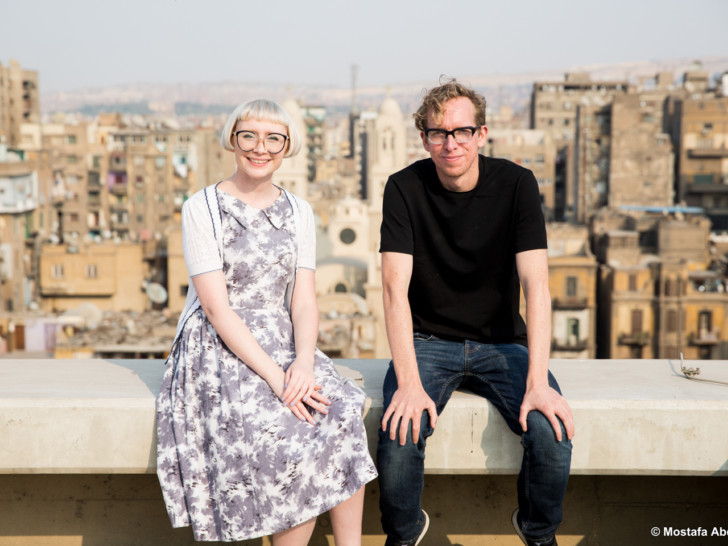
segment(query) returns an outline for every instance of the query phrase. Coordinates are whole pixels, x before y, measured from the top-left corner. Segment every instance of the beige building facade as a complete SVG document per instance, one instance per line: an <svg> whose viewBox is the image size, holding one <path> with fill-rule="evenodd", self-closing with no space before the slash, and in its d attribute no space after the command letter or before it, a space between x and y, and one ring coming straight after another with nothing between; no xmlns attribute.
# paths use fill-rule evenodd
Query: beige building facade
<svg viewBox="0 0 728 546"><path fill-rule="evenodd" d="M99 244L70 243L63 245L43 245L41 249L40 262L40 282L41 308L47 312L60 312L75 309L82 303L93 303L99 310L132 311L141 311L151 308L151 304L144 290L148 272L143 256L142 245L137 243L119 243L108 242Z"/></svg>
<svg viewBox="0 0 728 546"><path fill-rule="evenodd" d="M21 128L23 124L40 122L39 88L37 71L24 69L17 61L11 60L7 66L0 65L0 142L16 148L21 142Z"/></svg>

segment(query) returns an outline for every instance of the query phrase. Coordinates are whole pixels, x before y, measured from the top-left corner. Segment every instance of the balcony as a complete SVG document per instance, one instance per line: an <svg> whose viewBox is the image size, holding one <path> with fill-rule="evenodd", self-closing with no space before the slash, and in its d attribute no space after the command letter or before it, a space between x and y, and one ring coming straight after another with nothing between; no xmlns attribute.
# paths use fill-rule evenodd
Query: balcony
<svg viewBox="0 0 728 546"><path fill-rule="evenodd" d="M691 332L688 336L688 343L695 346L711 346L718 345L721 341L719 331L709 331Z"/></svg>
<svg viewBox="0 0 728 546"><path fill-rule="evenodd" d="M87 205L89 208L94 209L100 208L102 203L101 199L101 196L98 194L89 194L88 196Z"/></svg>
<svg viewBox="0 0 728 546"><path fill-rule="evenodd" d="M100 190L102 186L101 183L101 176L99 171L88 170L87 188L95 190Z"/></svg>
<svg viewBox="0 0 728 546"><path fill-rule="evenodd" d="M688 157L691 158L701 159L704 158L728 158L728 148L693 148L687 150Z"/></svg>
<svg viewBox="0 0 728 546"><path fill-rule="evenodd" d="M127 189L127 184L128 183L125 182L121 183L114 183L114 184L110 186L109 190L111 194L116 195L126 195L128 190Z"/></svg>
<svg viewBox="0 0 728 546"><path fill-rule="evenodd" d="M622 334L618 336L618 343L622 345L645 346L649 344L651 340L650 332L639 331L641 332L635 332L628 334Z"/></svg>
<svg viewBox="0 0 728 546"><path fill-rule="evenodd" d="M586 350L588 346L588 340L564 340L554 339L551 346L553 351L569 351L580 352Z"/></svg>
<svg viewBox="0 0 728 546"><path fill-rule="evenodd" d="M0 543L14 546L99 544L130 545L194 544L189 529L170 529L156 476L155 402L163 370L162 360L16 360L0 360L0 432L4 446L0 453ZM688 380L680 372L680 361L671 360L551 360L551 367L569 401L577 424L572 461L572 474L564 504L565 519L557 536L562 546L651 544L651 530L706 527L727 530L728 440L724 417L728 411L728 390L725 386ZM516 504L515 479L523 449L493 406L473 394L457 391L440 417L435 432L428 442L423 506L432 516L427 544L472 546L520 544L509 525L510 512ZM372 451L382 410L381 385L388 362L384 360L339 360L339 371L359 383L367 395L364 418ZM362 546L380 546L385 541L379 523L377 483L367 485ZM700 377L728 383L728 361L689 362L702 369ZM328 517L320 517L310 544L333 544ZM721 540L682 540L664 541L679 544L718 544ZM271 544L265 539L250 542L260 546Z"/></svg>
<svg viewBox="0 0 728 546"><path fill-rule="evenodd" d="M586 309L588 305L587 298L585 297L558 297L552 299L552 309L557 310L571 310Z"/></svg>

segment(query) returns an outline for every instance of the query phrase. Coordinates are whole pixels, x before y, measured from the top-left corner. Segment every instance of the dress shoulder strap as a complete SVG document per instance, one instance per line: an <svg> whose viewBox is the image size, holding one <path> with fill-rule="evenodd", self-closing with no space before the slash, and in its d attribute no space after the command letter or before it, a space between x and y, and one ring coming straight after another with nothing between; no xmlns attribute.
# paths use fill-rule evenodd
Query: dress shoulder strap
<svg viewBox="0 0 728 546"><path fill-rule="evenodd" d="M207 206L212 222L213 232L217 243L220 256L222 256L222 226L221 213L217 196L217 184L207 186L204 190L204 193Z"/></svg>

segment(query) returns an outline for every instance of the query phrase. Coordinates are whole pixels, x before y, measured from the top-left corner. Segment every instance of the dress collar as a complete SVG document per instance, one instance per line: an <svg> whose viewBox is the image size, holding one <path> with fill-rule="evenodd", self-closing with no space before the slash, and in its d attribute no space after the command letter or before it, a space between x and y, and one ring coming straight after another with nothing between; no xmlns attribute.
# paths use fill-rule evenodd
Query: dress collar
<svg viewBox="0 0 728 546"><path fill-rule="evenodd" d="M230 214L247 230L249 225L262 214L265 216L276 229L281 229L286 219L289 207L287 207L287 200L282 190L278 198L270 205L264 209L260 210L246 204L239 199L221 190L217 190L219 204L221 209Z"/></svg>

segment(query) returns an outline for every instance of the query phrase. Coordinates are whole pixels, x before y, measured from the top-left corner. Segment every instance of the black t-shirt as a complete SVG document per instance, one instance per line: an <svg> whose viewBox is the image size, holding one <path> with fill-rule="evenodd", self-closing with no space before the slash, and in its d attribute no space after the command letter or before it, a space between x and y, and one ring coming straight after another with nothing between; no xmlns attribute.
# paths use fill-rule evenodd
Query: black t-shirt
<svg viewBox="0 0 728 546"><path fill-rule="evenodd" d="M525 323L519 313L520 286L515 265L515 253L548 247L538 187L532 172L509 161L480 155L479 160L479 179L475 188L467 192L451 192L442 187L432 159L421 160L390 176L384 191L380 252L395 252L413 255L413 269L408 295L412 313L414 331L454 340L470 340L488 343L526 343Z"/></svg>

